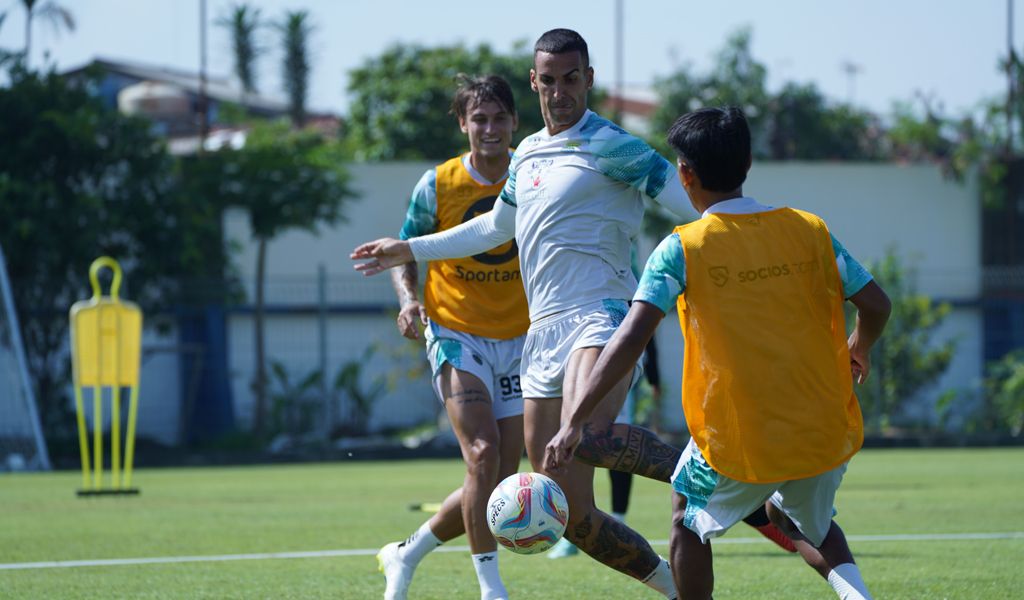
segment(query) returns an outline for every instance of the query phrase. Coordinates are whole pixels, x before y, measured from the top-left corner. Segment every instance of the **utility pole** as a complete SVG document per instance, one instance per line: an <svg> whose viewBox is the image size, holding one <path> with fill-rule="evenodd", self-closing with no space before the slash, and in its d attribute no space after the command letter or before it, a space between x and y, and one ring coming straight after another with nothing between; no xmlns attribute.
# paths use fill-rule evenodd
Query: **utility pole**
<svg viewBox="0 0 1024 600"><path fill-rule="evenodd" d="M862 67L848 60L842 63L840 68L847 76L847 82L848 88L847 92L848 102L852 107L855 97L855 80L858 74L862 71Z"/></svg>
<svg viewBox="0 0 1024 600"><path fill-rule="evenodd" d="M207 90L207 19L206 0L200 0L200 61L198 107L199 113L199 152L203 152L209 131L209 118Z"/></svg>
<svg viewBox="0 0 1024 600"><path fill-rule="evenodd" d="M616 55L615 62L616 66L615 99L613 111L613 121L621 125L622 116L624 105L624 82L623 47L623 0L615 0L615 51Z"/></svg>
<svg viewBox="0 0 1024 600"><path fill-rule="evenodd" d="M1008 88L1006 110L1007 128L1006 145L1005 152L1008 157L1013 154L1014 142L1014 119L1013 115L1015 102L1015 78L1016 56L1014 47L1013 24L1014 0L1007 0L1007 47L1008 51L1007 62L1007 78Z"/></svg>

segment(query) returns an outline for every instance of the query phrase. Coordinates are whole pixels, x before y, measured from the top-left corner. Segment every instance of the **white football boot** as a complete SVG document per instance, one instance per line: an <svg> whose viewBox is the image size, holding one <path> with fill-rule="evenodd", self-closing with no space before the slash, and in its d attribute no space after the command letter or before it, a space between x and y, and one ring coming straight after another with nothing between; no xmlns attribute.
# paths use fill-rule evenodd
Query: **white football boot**
<svg viewBox="0 0 1024 600"><path fill-rule="evenodd" d="M386 577L386 587L383 600L406 600L408 590L415 568L407 565L400 555L400 548L401 542L393 542L386 545L377 553L378 569Z"/></svg>

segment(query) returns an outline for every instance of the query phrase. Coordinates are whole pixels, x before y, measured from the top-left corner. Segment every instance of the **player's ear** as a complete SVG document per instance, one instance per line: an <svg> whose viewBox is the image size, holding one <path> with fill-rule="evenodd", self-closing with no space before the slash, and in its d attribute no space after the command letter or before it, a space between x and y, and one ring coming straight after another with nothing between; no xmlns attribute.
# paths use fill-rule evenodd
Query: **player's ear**
<svg viewBox="0 0 1024 600"><path fill-rule="evenodd" d="M458 120L461 132L464 134L468 134L468 127L466 118L463 116L458 116Z"/></svg>
<svg viewBox="0 0 1024 600"><path fill-rule="evenodd" d="M532 91L538 92L538 89L536 81L536 71L531 68L530 73L530 83Z"/></svg>
<svg viewBox="0 0 1024 600"><path fill-rule="evenodd" d="M585 78L586 76L587 89L589 90L593 88L594 80L594 70L592 66L587 66Z"/></svg>
<svg viewBox="0 0 1024 600"><path fill-rule="evenodd" d="M512 131L516 131L517 130L519 125L518 114L517 112L513 112L512 117Z"/></svg>
<svg viewBox="0 0 1024 600"><path fill-rule="evenodd" d="M686 190L693 186L694 182L698 179L695 172L688 163L682 160L677 160L677 174L681 183Z"/></svg>

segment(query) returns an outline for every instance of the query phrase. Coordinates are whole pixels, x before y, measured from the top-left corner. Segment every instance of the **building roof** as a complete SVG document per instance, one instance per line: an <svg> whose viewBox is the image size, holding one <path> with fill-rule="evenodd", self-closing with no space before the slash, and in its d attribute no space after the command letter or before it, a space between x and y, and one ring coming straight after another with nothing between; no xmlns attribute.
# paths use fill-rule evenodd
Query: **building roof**
<svg viewBox="0 0 1024 600"><path fill-rule="evenodd" d="M85 72L90 68L98 68L106 72L114 73L142 81L155 81L171 84L193 94L199 94L200 86L199 74L162 66L147 65L140 63L102 58L96 58L87 64L67 70L63 74L71 76ZM243 90L228 77L207 75L206 96L217 101L244 104L247 108L269 113L287 113L288 107L286 102L257 95L243 95Z"/></svg>

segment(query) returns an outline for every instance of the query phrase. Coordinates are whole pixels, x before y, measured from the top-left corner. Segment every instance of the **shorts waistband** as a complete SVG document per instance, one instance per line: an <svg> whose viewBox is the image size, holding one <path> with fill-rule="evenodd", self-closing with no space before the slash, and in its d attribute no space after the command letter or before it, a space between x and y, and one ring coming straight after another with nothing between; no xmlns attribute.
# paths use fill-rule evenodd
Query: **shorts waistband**
<svg viewBox="0 0 1024 600"><path fill-rule="evenodd" d="M582 314L587 314L598 311L606 311L606 303L620 301L628 304L628 300L608 299L606 300L598 300L573 308L551 313L531 322L529 330L534 331L547 328L573 317Z"/></svg>

